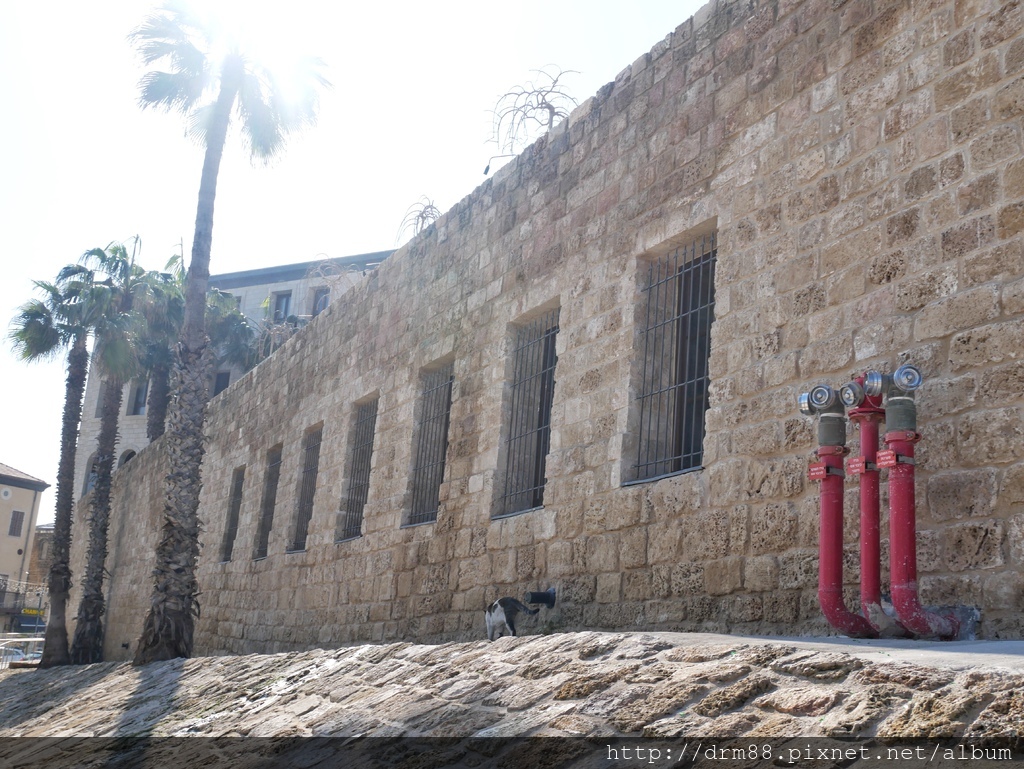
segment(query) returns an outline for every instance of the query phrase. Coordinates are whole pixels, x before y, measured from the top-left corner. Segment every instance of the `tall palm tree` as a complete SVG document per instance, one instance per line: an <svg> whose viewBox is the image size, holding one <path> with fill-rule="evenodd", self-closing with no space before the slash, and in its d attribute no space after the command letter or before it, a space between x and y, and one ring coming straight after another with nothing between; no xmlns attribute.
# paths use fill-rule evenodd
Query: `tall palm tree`
<svg viewBox="0 0 1024 769"><path fill-rule="evenodd" d="M61 446L58 470L52 558L47 580L50 608L40 666L46 668L70 663L66 616L66 608L71 586L70 552L74 502L73 495L77 442L89 357L87 340L96 322L96 302L90 300L91 285L78 273L77 265L71 265L60 272L55 283L38 281L34 284L43 294L43 298L31 300L22 306L12 323L9 338L19 356L26 361L46 360L67 353L67 373L61 435Z"/></svg>
<svg viewBox="0 0 1024 769"><path fill-rule="evenodd" d="M135 660L136 664L191 655L195 619L199 611L195 566L198 558L200 525L197 514L201 484L201 463L204 451L203 432L208 394L206 379L208 348L205 315L217 178L231 118L235 113L254 159L269 159L282 148L287 132L315 122L318 87L329 85L318 70L322 63L312 57L304 62L303 99L289 102L278 78L252 61L234 41L224 39L226 54L215 58L217 29L203 23L183 2L168 2L131 34L147 66L166 59L171 71L151 71L141 80L141 104L186 112L194 133L205 145L194 236L185 292L185 319L176 350L173 395L167 421L168 471L163 525L157 547L151 607L145 620Z"/></svg>
<svg viewBox="0 0 1024 769"><path fill-rule="evenodd" d="M89 537L82 591L70 653L72 663L85 664L101 661L103 653L103 616L106 606L103 592L111 500L111 484L118 425L124 384L140 372L139 350L145 315L143 308L150 303L154 285L159 283L159 274L146 272L136 261L140 240L135 237L131 252L121 243L85 252L78 271L92 286L93 301L102 311L96 322L93 358L94 370L102 376L101 401L101 419L97 447L96 476L89 505Z"/></svg>

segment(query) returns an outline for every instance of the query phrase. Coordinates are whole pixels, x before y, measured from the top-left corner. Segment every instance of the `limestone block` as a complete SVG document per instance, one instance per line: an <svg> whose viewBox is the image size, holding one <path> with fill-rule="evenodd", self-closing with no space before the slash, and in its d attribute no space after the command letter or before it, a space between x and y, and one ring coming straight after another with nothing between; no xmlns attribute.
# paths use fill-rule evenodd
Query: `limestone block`
<svg viewBox="0 0 1024 769"><path fill-rule="evenodd" d="M818 578L818 552L814 551L798 551L782 553L779 557L779 586L783 589L806 588L816 587Z"/></svg>
<svg viewBox="0 0 1024 769"><path fill-rule="evenodd" d="M996 471L990 467L985 469L943 473L931 476L927 483L928 505L932 518L939 521L969 517L988 517L994 512L997 488Z"/></svg>
<svg viewBox="0 0 1024 769"><path fill-rule="evenodd" d="M949 335L962 329L980 325L998 317L1000 313L998 291L998 287L981 287L941 299L925 307L918 313L914 326L914 339L920 340Z"/></svg>
<svg viewBox="0 0 1024 769"><path fill-rule="evenodd" d="M781 553L791 546L796 536L797 521L795 512L790 503L770 503L754 506L751 513L750 536L751 552L758 555L769 553Z"/></svg>
<svg viewBox="0 0 1024 769"><path fill-rule="evenodd" d="M743 584L746 589L755 592L766 592L776 590L778 586L778 576L779 570L777 558L773 555L749 557L744 559L743 576Z"/></svg>
<svg viewBox="0 0 1024 769"><path fill-rule="evenodd" d="M959 455L963 463L977 465L1014 461L1024 456L1024 426L1021 422L1020 409L1014 407L971 412L962 416L959 421L960 438Z"/></svg>

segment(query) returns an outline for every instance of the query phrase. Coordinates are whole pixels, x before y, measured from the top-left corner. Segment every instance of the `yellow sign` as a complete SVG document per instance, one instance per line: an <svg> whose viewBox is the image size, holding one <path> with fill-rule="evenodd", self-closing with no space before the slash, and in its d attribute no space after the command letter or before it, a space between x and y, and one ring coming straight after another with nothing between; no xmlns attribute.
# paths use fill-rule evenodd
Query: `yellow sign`
<svg viewBox="0 0 1024 769"><path fill-rule="evenodd" d="M23 608L22 613L24 615L42 615L42 610L35 608Z"/></svg>

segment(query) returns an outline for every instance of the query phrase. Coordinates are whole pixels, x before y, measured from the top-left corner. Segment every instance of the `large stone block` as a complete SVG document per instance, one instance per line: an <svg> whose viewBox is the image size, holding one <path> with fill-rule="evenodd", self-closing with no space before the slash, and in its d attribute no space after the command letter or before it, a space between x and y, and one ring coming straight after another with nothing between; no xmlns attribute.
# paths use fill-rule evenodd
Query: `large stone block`
<svg viewBox="0 0 1024 769"><path fill-rule="evenodd" d="M983 469L945 473L931 476L927 481L928 508L932 518L939 521L972 517L987 517L992 514L995 506L997 490L996 470L989 468Z"/></svg>
<svg viewBox="0 0 1024 769"><path fill-rule="evenodd" d="M952 571L962 571L972 569L997 567L1004 563L1003 550L1004 527L1001 521L990 520L986 522L957 524L944 529L944 549L947 568Z"/></svg>

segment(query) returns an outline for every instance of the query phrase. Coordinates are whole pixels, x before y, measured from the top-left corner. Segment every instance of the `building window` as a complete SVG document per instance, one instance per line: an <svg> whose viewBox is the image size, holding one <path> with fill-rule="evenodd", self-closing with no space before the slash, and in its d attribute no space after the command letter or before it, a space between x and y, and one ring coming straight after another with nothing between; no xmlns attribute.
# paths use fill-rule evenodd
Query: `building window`
<svg viewBox="0 0 1024 769"><path fill-rule="evenodd" d="M639 418L636 437L635 480L648 480L675 473L701 468L705 415L708 405L710 331L714 316L714 273L716 258L716 236L710 235L698 239L650 265L644 288L645 318L640 340L641 361L638 368L640 380L637 397Z"/></svg>
<svg viewBox="0 0 1024 769"><path fill-rule="evenodd" d="M273 295L273 321L278 323L283 322L290 316L290 301L292 295L290 291L286 292L277 293Z"/></svg>
<svg viewBox="0 0 1024 769"><path fill-rule="evenodd" d="M439 494L444 475L448 438L453 380L453 364L449 363L441 368L422 376L421 413L414 448L414 463L411 482L412 490L412 500L407 525L436 521L439 504Z"/></svg>
<svg viewBox="0 0 1024 769"><path fill-rule="evenodd" d="M221 550L221 562L231 561L234 543L237 533L245 474L245 466L240 466L233 471L226 523Z"/></svg>
<svg viewBox="0 0 1024 769"><path fill-rule="evenodd" d="M512 514L541 506L546 479L545 466L550 437L550 421L555 381L554 376L557 359L555 344L558 331L559 309L555 308L529 323L516 329L512 360L512 374L508 397L509 417L506 425L505 470L502 495L497 506L496 515Z"/></svg>
<svg viewBox="0 0 1024 769"><path fill-rule="evenodd" d="M231 375L229 371L227 372L217 372L215 378L213 395L215 396L227 389L230 383L230 379Z"/></svg>
<svg viewBox="0 0 1024 769"><path fill-rule="evenodd" d="M123 466L133 459L138 454L133 450L129 449L123 453L119 461L118 466L119 468Z"/></svg>
<svg viewBox="0 0 1024 769"><path fill-rule="evenodd" d="M336 542L361 536L362 530L363 512L368 496L372 454L379 399L374 400L357 406L350 448L350 473L347 493L341 509L336 534Z"/></svg>
<svg viewBox="0 0 1024 769"><path fill-rule="evenodd" d="M100 384L94 418L102 418L103 405L105 400L107 390L109 386L107 381L103 380Z"/></svg>
<svg viewBox="0 0 1024 769"><path fill-rule="evenodd" d="M98 466L99 462L95 454L89 460L87 464L87 469L83 491L83 495L88 494L94 488L98 475Z"/></svg>
<svg viewBox="0 0 1024 769"><path fill-rule="evenodd" d="M314 290L312 315L315 317L326 309L329 303L330 289L329 287L320 287Z"/></svg>
<svg viewBox="0 0 1024 769"><path fill-rule="evenodd" d="M16 537L21 537L24 521L25 513L22 511L13 510L11 514L11 520L9 530L9 536Z"/></svg>
<svg viewBox="0 0 1024 769"><path fill-rule="evenodd" d="M292 552L305 550L309 524L312 517L314 498L317 480L320 450L322 439L323 425L307 430L304 440L303 453L303 468L300 480L299 498L294 537L287 550Z"/></svg>
<svg viewBox="0 0 1024 769"><path fill-rule="evenodd" d="M267 557L269 537L272 526L282 459L282 446L279 444L268 451L263 493L254 549L254 559Z"/></svg>
<svg viewBox="0 0 1024 769"><path fill-rule="evenodd" d="M136 416L145 415L148 390L148 380L143 380L134 383L131 396L129 402L128 416Z"/></svg>

